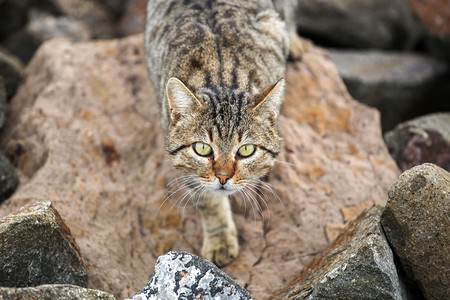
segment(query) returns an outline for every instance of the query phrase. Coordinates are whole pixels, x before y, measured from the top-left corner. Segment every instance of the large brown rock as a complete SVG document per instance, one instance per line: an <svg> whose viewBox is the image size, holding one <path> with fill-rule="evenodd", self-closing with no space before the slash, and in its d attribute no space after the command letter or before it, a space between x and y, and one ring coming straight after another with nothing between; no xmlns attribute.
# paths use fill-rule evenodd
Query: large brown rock
<svg viewBox="0 0 450 300"><path fill-rule="evenodd" d="M61 300L71 300L75 299L92 300L116 300L113 296L105 292L85 288L73 285L60 285L56 284L54 285L41 285L36 287L14 288L0 288L0 299L5 300L34 299L45 300L52 300L56 299Z"/></svg>
<svg viewBox="0 0 450 300"><path fill-rule="evenodd" d="M450 212L450 173L430 163L426 163L415 167L403 173L393 185L389 191L389 199L382 216L381 221L387 237L407 274L418 283L427 299L448 299L448 293L450 289L450 224L449 220Z"/></svg>
<svg viewBox="0 0 450 300"><path fill-rule="evenodd" d="M14 163L21 177L22 184L14 196L0 207L0 216L33 199L50 199L71 229L83 253L90 277L90 287L113 293L118 299L133 295L146 284L158 256L170 250L200 252L202 240L201 222L195 209L186 199L180 203L183 193L178 193L162 204L167 197L167 184L177 176L165 153L163 135L159 123L157 102L147 74L143 53L142 34L128 39L77 44L61 40L50 41L42 46L27 69L25 81L11 105L10 121L0 137L0 146ZM397 177L398 171L382 140L377 112L351 99L327 54L305 41L303 61L288 66L286 99L279 123L284 142L279 161L268 180L277 196L268 191L261 201L262 216L248 204L231 201L238 230L241 249L238 259L223 270L251 293L255 299L263 299L294 277L314 255L325 248L348 219L368 205L385 202L387 189Z"/></svg>

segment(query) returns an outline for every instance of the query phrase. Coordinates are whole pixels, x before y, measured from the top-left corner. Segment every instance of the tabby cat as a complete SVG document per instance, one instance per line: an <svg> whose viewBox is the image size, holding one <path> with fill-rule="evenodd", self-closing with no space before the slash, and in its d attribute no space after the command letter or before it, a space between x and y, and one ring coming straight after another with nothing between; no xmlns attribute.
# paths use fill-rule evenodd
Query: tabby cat
<svg viewBox="0 0 450 300"><path fill-rule="evenodd" d="M228 198L233 193L244 195L243 190L254 185L270 171L280 150L276 121L284 96L286 61L291 48L291 55L298 55L298 39L288 13L295 11L295 0L281 1L259 0L149 0L145 36L146 56L152 82L158 93L162 125L166 134L166 147L173 165L185 175L184 180L192 190L202 221L204 237L202 255L219 266L227 265L238 256L238 240Z"/></svg>

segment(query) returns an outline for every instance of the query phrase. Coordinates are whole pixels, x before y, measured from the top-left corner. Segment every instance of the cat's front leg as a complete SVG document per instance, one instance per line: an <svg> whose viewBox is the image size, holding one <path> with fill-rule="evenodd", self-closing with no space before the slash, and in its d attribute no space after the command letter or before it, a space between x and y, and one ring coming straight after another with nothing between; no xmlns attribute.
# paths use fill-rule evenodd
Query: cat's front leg
<svg viewBox="0 0 450 300"><path fill-rule="evenodd" d="M197 205L202 221L204 237L202 249L202 256L211 261L220 267L229 264L237 257L239 249L236 228L233 219L228 197L211 194L207 194L200 199Z"/></svg>

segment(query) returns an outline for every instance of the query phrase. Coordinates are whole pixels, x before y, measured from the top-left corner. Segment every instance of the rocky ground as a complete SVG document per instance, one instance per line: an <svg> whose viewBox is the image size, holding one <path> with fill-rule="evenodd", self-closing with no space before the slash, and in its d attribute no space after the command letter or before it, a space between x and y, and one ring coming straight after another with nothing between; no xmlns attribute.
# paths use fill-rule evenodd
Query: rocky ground
<svg viewBox="0 0 450 300"><path fill-rule="evenodd" d="M165 154L156 101L145 64L142 30L145 0L66 1L0 0L0 77L0 161L0 268L0 297L13 300L18 297L59 298L123 299L136 295L134 299L209 296L236 299L321 299L332 296L336 299L445 299L450 269L448 247L450 141L448 56L450 7L444 6L445 1L392 1L346 1L340 5L333 1L299 1L299 31L324 46L334 48L327 51L304 39L303 60L288 65L286 98L279 124L284 146L279 161L267 181L274 189L259 199L262 211L233 199L232 206L242 248L238 259L221 271L198 257L202 239L200 222L193 205L175 205L183 194L176 194L162 206L170 191L166 185L177 176ZM114 40L89 41L133 34L138 35ZM332 33L337 27L346 33L338 36ZM412 117L442 111L401 123ZM352 98L377 108L370 108ZM159 282L173 282L160 287Z"/></svg>

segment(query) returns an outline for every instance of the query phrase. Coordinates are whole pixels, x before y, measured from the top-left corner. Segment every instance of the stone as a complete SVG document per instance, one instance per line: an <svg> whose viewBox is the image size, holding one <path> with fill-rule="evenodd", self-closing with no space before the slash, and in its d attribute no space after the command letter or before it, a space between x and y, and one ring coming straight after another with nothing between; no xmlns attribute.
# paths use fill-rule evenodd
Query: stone
<svg viewBox="0 0 450 300"><path fill-rule="evenodd" d="M7 99L11 99L15 92L19 84L21 78L21 74L23 70L23 66L19 59L14 56L4 49L0 47L0 75L3 79L3 84L6 90L7 95Z"/></svg>
<svg viewBox="0 0 450 300"><path fill-rule="evenodd" d="M0 286L7 287L25 287L46 284L70 284L87 287L88 283L88 277L83 264L79 249L69 229L53 206L50 202L32 202L14 213L0 219L0 262Z"/></svg>
<svg viewBox="0 0 450 300"><path fill-rule="evenodd" d="M155 269L146 287L133 296L132 300L149 299L229 299L243 300L246 299L252 299L248 291L243 288L212 263L207 260L187 252L180 252L172 251L159 257L156 262Z"/></svg>
<svg viewBox="0 0 450 300"><path fill-rule="evenodd" d="M299 31L304 36L311 37L327 45L359 49L375 48L382 49L412 49L417 43L422 34L422 28L412 12L408 0L323 0L319 1L299 0L296 19Z"/></svg>
<svg viewBox="0 0 450 300"><path fill-rule="evenodd" d="M121 36L126 36L143 32L144 30L146 19L146 14L147 0L129 0L127 4L125 11L121 16L117 26L118 28L118 34Z"/></svg>
<svg viewBox="0 0 450 300"><path fill-rule="evenodd" d="M3 82L3 77L0 76L0 129L2 128L5 122L7 109L7 94L6 89Z"/></svg>
<svg viewBox="0 0 450 300"><path fill-rule="evenodd" d="M19 180L14 168L6 157L0 152L0 203L11 196L19 184Z"/></svg>
<svg viewBox="0 0 450 300"><path fill-rule="evenodd" d="M419 20L425 33L425 47L433 54L437 57L444 59L450 64L450 6L447 0L410 0L410 4L413 11Z"/></svg>
<svg viewBox="0 0 450 300"><path fill-rule="evenodd" d="M28 63L41 43L52 38L66 38L75 41L86 41L91 39L92 33L90 28L84 23L71 17L63 16L55 16L42 10L31 8L28 14L28 21L24 28L12 34L4 41L4 45L12 52L20 58L23 62Z"/></svg>
<svg viewBox="0 0 450 300"><path fill-rule="evenodd" d="M379 110L381 114L381 123L383 131L389 130L399 123L416 116L435 111L446 111L450 109L450 103L447 99L450 89L446 75L449 69L443 62L428 56L403 52L359 51L330 49L330 55L346 85L351 95L356 99Z"/></svg>
<svg viewBox="0 0 450 300"><path fill-rule="evenodd" d="M51 300L57 299L62 300L82 299L91 300L114 300L115 298L111 295L105 292L91 289L89 289L73 285L56 284L52 285L42 285L34 287L14 288L10 288L0 287L0 299L5 300L30 299Z"/></svg>
<svg viewBox="0 0 450 300"><path fill-rule="evenodd" d="M385 141L391 154L396 161L400 169L404 171L413 167L427 162L432 163L450 172L450 113L443 112L427 115L399 124L395 128L384 135Z"/></svg>
<svg viewBox="0 0 450 300"><path fill-rule="evenodd" d="M386 235L393 249L398 256L402 266L406 272L421 288L426 299L447 299L450 288L450 254L449 250L450 240L449 220L450 212L450 173L432 164L427 163L415 167L403 173L389 190L389 199L381 218L381 222Z"/></svg>
<svg viewBox="0 0 450 300"><path fill-rule="evenodd" d="M401 286L394 261L394 257L386 239L379 221L384 208L378 205L366 210L356 219L348 224L334 242L323 252L315 257L290 284L273 294L271 299L390 299L405 299L406 293Z"/></svg>
<svg viewBox="0 0 450 300"><path fill-rule="evenodd" d="M145 63L142 34L124 39L76 43L65 40L50 40L43 44L27 67L25 80L11 103L7 124L0 133L0 147L15 166L22 183L14 195L0 206L0 214L8 214L32 199L52 201L71 230L81 250L89 273L90 287L108 292L120 299L130 297L145 286L159 256L173 250L199 254L202 244L202 226L195 208L182 192L176 193L167 185L179 175L170 164L165 148L163 132L159 125L158 106ZM224 272L249 291L254 299L265 299L297 274L308 261L329 244L325 226L344 226L341 207L359 206L362 199L370 204L385 203L387 190L398 176L399 172L382 139L377 111L355 101L350 97L327 53L304 40L303 61L288 65L286 98L279 124L283 148L262 192L255 196L257 204L234 197L231 202L240 242L240 253L235 262L223 268ZM260 214L256 205L261 205Z"/></svg>
<svg viewBox="0 0 450 300"><path fill-rule="evenodd" d="M106 5L102 1L92 0L47 0L59 13L84 23L88 28L92 30L92 37L99 39L115 38L115 27L113 17Z"/></svg>

